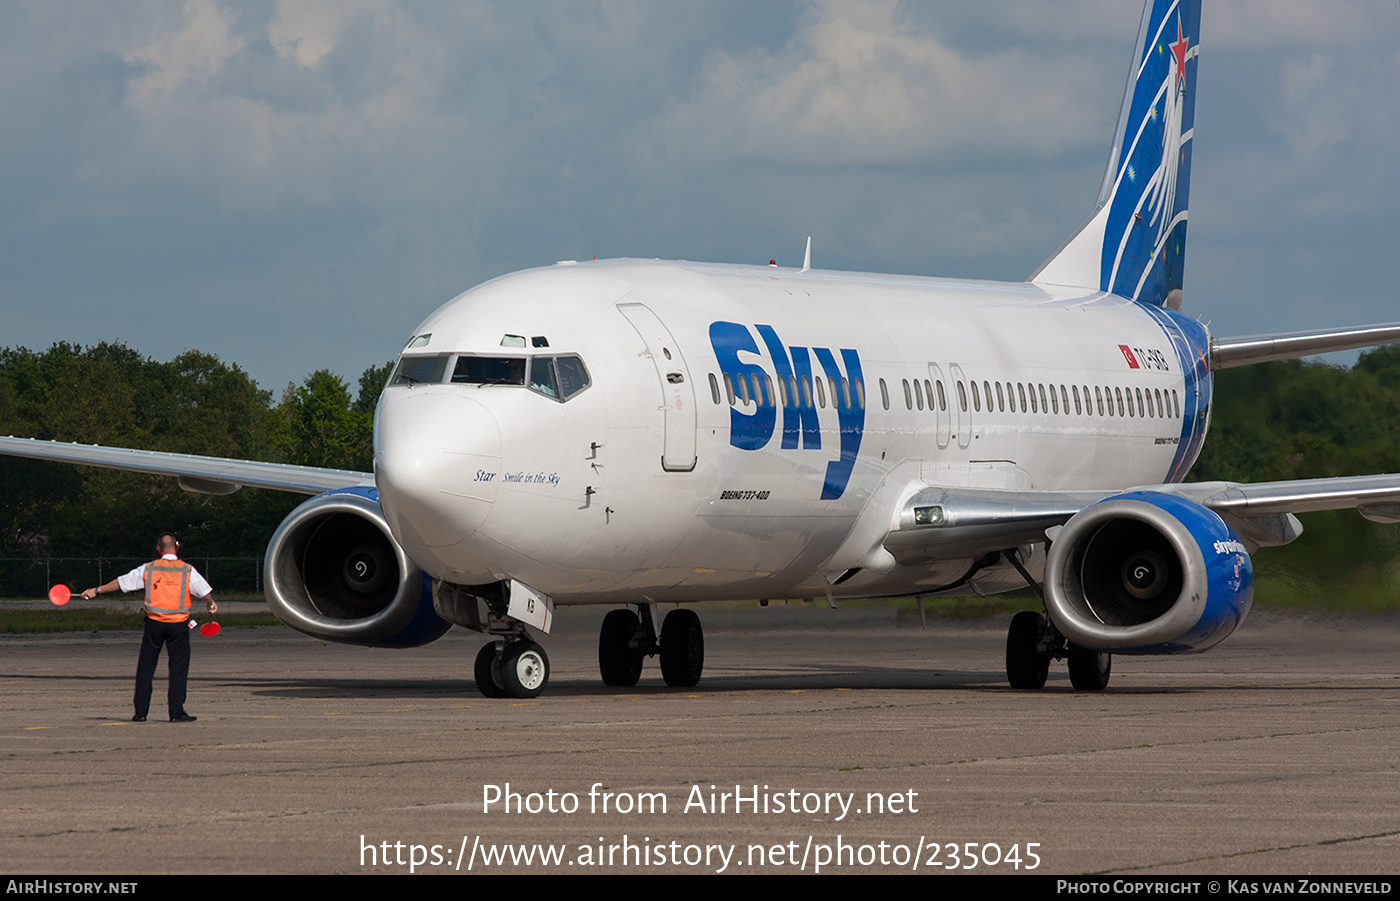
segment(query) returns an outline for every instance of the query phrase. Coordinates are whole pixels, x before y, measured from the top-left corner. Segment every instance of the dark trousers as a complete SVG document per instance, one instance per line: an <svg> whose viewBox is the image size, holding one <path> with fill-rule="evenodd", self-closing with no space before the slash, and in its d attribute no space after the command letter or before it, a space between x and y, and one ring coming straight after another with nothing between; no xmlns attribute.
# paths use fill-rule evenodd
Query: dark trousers
<svg viewBox="0 0 1400 901"><path fill-rule="evenodd" d="M190 657L189 622L165 623L146 618L136 680L134 702L135 714L143 717L148 714L153 690L153 678L162 646L167 646L169 675L168 698L169 716L173 718L184 713Z"/></svg>

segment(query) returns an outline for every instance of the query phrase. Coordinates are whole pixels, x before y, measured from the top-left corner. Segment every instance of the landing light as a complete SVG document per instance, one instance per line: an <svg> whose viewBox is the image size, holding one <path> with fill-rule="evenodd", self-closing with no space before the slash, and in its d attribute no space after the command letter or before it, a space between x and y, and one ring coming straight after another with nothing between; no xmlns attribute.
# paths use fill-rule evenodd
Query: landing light
<svg viewBox="0 0 1400 901"><path fill-rule="evenodd" d="M936 506L920 506L914 508L914 521L916 525L941 525L944 521L943 507L934 505Z"/></svg>

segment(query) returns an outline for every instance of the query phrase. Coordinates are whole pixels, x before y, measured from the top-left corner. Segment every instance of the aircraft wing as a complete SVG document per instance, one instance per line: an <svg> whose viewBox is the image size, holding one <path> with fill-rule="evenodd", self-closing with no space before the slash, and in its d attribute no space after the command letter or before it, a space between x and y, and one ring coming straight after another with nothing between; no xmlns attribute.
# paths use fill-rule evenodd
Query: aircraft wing
<svg viewBox="0 0 1400 901"><path fill-rule="evenodd" d="M1366 519L1383 523L1400 522L1400 474L1372 475L1255 483L1210 482L1169 486L1173 492L1198 499L1202 504L1218 513L1248 516L1356 508ZM1215 489L1207 495L1199 497L1206 489Z"/></svg>
<svg viewBox="0 0 1400 901"><path fill-rule="evenodd" d="M883 544L899 562L910 565L929 555L980 554L999 543L1004 547L1040 541L1088 506L1111 497L1138 491L1169 494L1189 499L1221 515L1247 541L1257 546L1282 545L1301 535L1301 526L1290 514L1338 509L1356 509L1368 520L1384 523L1400 523L1400 474L1377 475L1253 483L1209 482L1149 485L1132 488L1056 492L994 489L926 488L911 496L899 510L895 527L887 535Z"/></svg>
<svg viewBox="0 0 1400 901"><path fill-rule="evenodd" d="M312 495L339 488L375 486L374 475L370 473L182 454L147 451L9 437L0 437L0 454L176 477L184 490L210 494L229 494L244 486L279 490Z"/></svg>

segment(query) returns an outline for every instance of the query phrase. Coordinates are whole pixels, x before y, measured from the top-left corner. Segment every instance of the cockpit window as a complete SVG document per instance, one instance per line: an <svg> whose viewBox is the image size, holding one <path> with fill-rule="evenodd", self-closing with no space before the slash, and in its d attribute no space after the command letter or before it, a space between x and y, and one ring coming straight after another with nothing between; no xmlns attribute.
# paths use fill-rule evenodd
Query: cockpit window
<svg viewBox="0 0 1400 901"><path fill-rule="evenodd" d="M530 371L529 388L547 397L556 398L560 397L554 369L554 359L545 357L537 357L532 360Z"/></svg>
<svg viewBox="0 0 1400 901"><path fill-rule="evenodd" d="M567 399L580 392L590 384L589 376L581 358L573 356L557 357L556 364L562 396Z"/></svg>
<svg viewBox="0 0 1400 901"><path fill-rule="evenodd" d="M583 361L575 355L555 357L497 356L456 354L450 377L446 379L448 363L454 355L406 355L401 358L389 384L409 386L447 381L456 384L512 386L528 387L539 394L561 402L570 399L590 386L591 380Z"/></svg>
<svg viewBox="0 0 1400 901"><path fill-rule="evenodd" d="M525 385L526 359L521 357L459 356L451 379L452 383L515 385Z"/></svg>
<svg viewBox="0 0 1400 901"><path fill-rule="evenodd" d="M391 385L409 385L442 382L449 355L406 355L401 358L398 366L389 383Z"/></svg>
<svg viewBox="0 0 1400 901"><path fill-rule="evenodd" d="M581 358L574 356L562 356L557 358L543 357L534 357L531 362L529 385L531 389L545 396L563 401L571 398L589 386L590 380Z"/></svg>

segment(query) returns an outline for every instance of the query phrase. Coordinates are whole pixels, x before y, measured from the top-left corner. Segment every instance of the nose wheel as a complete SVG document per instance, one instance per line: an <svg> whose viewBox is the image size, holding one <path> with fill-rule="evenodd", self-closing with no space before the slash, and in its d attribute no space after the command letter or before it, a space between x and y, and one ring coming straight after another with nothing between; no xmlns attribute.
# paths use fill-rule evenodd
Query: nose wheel
<svg viewBox="0 0 1400 901"><path fill-rule="evenodd" d="M549 673L549 661L544 649L535 642L522 639L506 644L502 642L490 642L479 651L474 665L474 677L479 691L484 697L530 699L538 696L547 685Z"/></svg>

